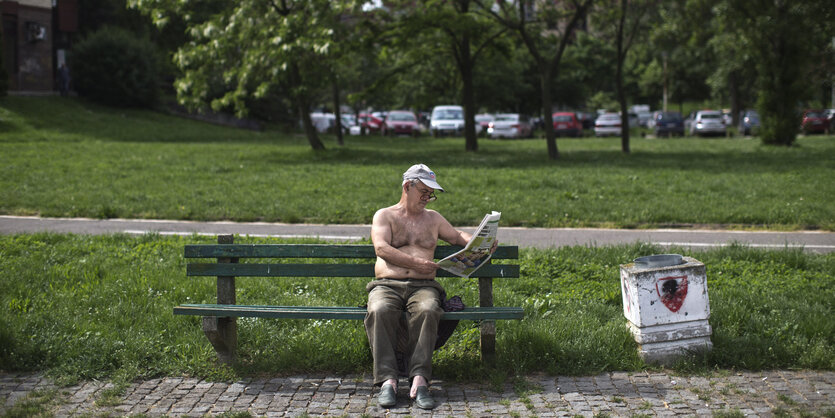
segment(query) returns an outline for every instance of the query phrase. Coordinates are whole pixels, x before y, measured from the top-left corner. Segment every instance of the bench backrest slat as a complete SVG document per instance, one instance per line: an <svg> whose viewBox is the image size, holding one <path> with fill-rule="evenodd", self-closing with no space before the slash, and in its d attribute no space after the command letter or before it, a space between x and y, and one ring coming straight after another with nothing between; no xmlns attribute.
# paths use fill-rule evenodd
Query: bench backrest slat
<svg viewBox="0 0 835 418"><path fill-rule="evenodd" d="M187 267L187 276L226 276L249 277L364 277L368 278L374 276L374 264L265 264L243 263L189 263ZM519 278L519 265L488 264L479 269L470 277ZM457 277L443 270L437 270L437 277Z"/></svg>
<svg viewBox="0 0 835 418"><path fill-rule="evenodd" d="M192 258L376 258L373 245L337 245L313 244L224 244L198 245L185 245L185 258ZM493 255L492 259L518 259L518 246L499 246ZM435 248L435 259L442 259L460 250L459 246L440 245Z"/></svg>

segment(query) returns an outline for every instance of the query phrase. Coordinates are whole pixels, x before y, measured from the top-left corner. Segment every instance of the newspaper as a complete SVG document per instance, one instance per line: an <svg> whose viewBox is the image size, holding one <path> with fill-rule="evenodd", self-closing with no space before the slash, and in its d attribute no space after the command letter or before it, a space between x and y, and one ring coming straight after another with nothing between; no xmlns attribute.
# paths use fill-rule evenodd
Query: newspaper
<svg viewBox="0 0 835 418"><path fill-rule="evenodd" d="M485 216L470 240L462 250L439 261L438 265L445 270L458 276L467 278L471 275L489 260L492 256L491 249L496 240L498 225L501 213L494 211Z"/></svg>

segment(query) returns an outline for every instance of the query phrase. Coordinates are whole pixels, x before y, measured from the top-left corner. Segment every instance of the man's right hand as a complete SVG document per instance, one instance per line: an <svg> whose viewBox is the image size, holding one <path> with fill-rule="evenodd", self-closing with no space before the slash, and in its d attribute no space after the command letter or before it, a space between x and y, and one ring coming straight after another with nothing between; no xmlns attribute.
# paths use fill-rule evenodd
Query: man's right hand
<svg viewBox="0 0 835 418"><path fill-rule="evenodd" d="M439 268L438 264L432 261L428 260L423 260L419 265L414 268L418 273L425 274L431 274L435 272Z"/></svg>

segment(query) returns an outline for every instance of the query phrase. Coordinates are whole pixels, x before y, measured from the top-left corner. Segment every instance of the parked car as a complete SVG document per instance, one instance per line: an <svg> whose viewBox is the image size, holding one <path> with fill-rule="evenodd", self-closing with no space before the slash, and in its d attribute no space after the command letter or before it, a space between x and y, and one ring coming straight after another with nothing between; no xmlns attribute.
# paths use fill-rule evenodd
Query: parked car
<svg viewBox="0 0 835 418"><path fill-rule="evenodd" d="M383 120L371 114L361 113L359 116L359 126L365 130L365 133L378 133L381 131L383 124Z"/></svg>
<svg viewBox="0 0 835 418"><path fill-rule="evenodd" d="M430 128L432 135L436 137L444 135L460 135L463 133L464 125L463 107L455 105L434 106L431 116L430 123Z"/></svg>
<svg viewBox="0 0 835 418"><path fill-rule="evenodd" d="M806 110L803 114L801 125L801 129L804 134L817 133L824 133L828 128L829 121L827 121L822 111L816 110Z"/></svg>
<svg viewBox="0 0 835 418"><path fill-rule="evenodd" d="M576 114L572 112L557 112L552 115L553 121L553 128L557 136L581 137L583 134L583 127Z"/></svg>
<svg viewBox="0 0 835 418"><path fill-rule="evenodd" d="M417 118L413 112L402 110L397 110L388 112L383 124L382 131L382 135L406 135L415 136L419 134Z"/></svg>
<svg viewBox="0 0 835 418"><path fill-rule="evenodd" d="M475 114L476 130L476 134L486 134L488 127L489 123L494 120L494 116L490 114Z"/></svg>
<svg viewBox="0 0 835 418"><path fill-rule="evenodd" d="M760 127L760 119L758 114L755 110L749 109L741 112L739 119L739 126L738 130L740 134L745 136L752 135L756 134Z"/></svg>
<svg viewBox="0 0 835 418"><path fill-rule="evenodd" d="M318 133L332 132L335 125L335 116L333 113L311 112L310 115L311 122Z"/></svg>
<svg viewBox="0 0 835 418"><path fill-rule="evenodd" d="M638 123L640 126L650 128L649 123L652 119L653 115L653 113L648 111L638 111L637 114L638 119Z"/></svg>
<svg viewBox="0 0 835 418"><path fill-rule="evenodd" d="M592 130L595 124L596 114L591 113L587 112L575 112L578 119L581 123L583 130Z"/></svg>
<svg viewBox="0 0 835 418"><path fill-rule="evenodd" d="M488 125L488 136L491 138L522 138L531 137L533 133L533 129L528 116L520 114L497 114L493 122Z"/></svg>
<svg viewBox="0 0 835 418"><path fill-rule="evenodd" d="M621 134L621 116L617 113L602 113L595 121L594 130L595 136L617 136Z"/></svg>
<svg viewBox="0 0 835 418"><path fill-rule="evenodd" d="M723 119L723 115L721 111L707 110L702 110L697 112L690 126L690 135L704 136L707 135L726 135L726 127Z"/></svg>
<svg viewBox="0 0 835 418"><path fill-rule="evenodd" d="M627 116L628 126L631 128L640 126L639 125L639 118L637 113L632 112L628 112Z"/></svg>
<svg viewBox="0 0 835 418"><path fill-rule="evenodd" d="M652 123L651 123L653 131L656 137L669 136L673 135L684 136L684 124L682 116L679 112L669 112L657 111L653 113Z"/></svg>
<svg viewBox="0 0 835 418"><path fill-rule="evenodd" d="M691 127L695 118L697 111L691 111L688 115L683 121L684 127L685 132L690 133Z"/></svg>

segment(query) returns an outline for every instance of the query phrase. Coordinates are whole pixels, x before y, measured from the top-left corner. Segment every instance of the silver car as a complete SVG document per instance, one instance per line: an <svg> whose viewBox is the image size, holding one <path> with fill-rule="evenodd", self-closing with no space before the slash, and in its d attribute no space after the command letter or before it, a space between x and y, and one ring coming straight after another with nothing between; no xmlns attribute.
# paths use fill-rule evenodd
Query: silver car
<svg viewBox="0 0 835 418"><path fill-rule="evenodd" d="M705 110L696 112L695 116L690 126L690 136L696 135L700 136L709 135L726 135L726 126L723 119L723 113L720 111Z"/></svg>
<svg viewBox="0 0 835 418"><path fill-rule="evenodd" d="M616 136L620 135L622 130L621 127L622 124L621 115L614 113L603 113L595 121L594 130L595 136L599 137L602 136Z"/></svg>
<svg viewBox="0 0 835 418"><path fill-rule="evenodd" d="M489 123L487 132L490 138L524 138L531 137L533 133L533 129L528 116L519 114L497 114L493 121Z"/></svg>

